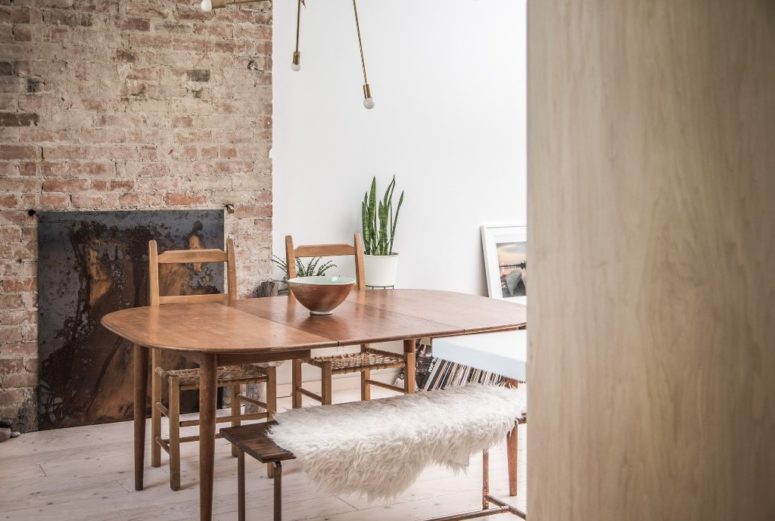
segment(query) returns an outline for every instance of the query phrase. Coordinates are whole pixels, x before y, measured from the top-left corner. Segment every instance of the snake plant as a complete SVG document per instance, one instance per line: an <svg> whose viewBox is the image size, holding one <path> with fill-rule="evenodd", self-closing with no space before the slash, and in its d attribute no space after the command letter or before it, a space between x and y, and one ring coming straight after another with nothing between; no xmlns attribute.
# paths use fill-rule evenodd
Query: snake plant
<svg viewBox="0 0 775 521"><path fill-rule="evenodd" d="M362 202L362 223L364 247L365 253L369 255L393 255L393 246L399 213L404 200L404 194L402 190L394 212L393 197L396 183L394 175L382 199L377 198L376 176L372 180L370 190L366 193Z"/></svg>

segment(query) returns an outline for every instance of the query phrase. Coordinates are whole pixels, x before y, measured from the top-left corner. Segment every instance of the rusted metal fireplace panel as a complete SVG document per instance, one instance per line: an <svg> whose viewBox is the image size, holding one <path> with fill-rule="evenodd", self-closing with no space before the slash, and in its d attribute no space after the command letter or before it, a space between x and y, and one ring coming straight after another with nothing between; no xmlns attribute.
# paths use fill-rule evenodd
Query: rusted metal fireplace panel
<svg viewBox="0 0 775 521"><path fill-rule="evenodd" d="M161 250L195 248L222 248L224 243L224 223L222 210L183 210L179 211L45 212L39 214L38 245L38 342L39 358L38 417L40 429L46 429L127 420L132 418L131 346L102 327L99 322L103 315L115 310L147 304L147 244L150 239L157 239ZM223 266L219 264L168 266L161 279L163 294L190 294L211 293L223 290ZM185 367L185 360L171 357L164 363L171 367ZM187 410L195 410L195 395L187 397Z"/></svg>

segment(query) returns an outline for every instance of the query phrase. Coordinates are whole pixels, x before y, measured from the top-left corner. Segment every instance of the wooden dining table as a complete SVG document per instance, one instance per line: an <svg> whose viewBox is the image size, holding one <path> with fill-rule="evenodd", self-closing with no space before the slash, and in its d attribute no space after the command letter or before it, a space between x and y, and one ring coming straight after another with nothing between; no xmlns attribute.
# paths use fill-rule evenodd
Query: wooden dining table
<svg viewBox="0 0 775 521"><path fill-rule="evenodd" d="M453 292L426 290L396 289L392 290L354 291L330 316L313 316L291 296L242 299L228 304L214 303L173 304L125 309L105 315L102 320L103 326L133 344L134 376L134 474L136 490L143 490L147 386L149 349L173 350L200 366L199 416L200 520L212 520L214 456L216 429L216 371L218 366L307 358L313 349L394 341L402 341L407 358L406 377L408 382L415 383L414 355L417 340L424 337L434 338L467 334L518 329L526 324L526 307L509 302Z"/></svg>

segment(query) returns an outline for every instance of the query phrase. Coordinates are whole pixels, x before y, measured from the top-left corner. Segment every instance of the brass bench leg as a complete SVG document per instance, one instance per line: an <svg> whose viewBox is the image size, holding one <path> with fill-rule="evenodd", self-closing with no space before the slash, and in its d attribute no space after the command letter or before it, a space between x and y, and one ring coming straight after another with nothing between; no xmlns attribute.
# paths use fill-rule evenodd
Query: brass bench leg
<svg viewBox="0 0 775 521"><path fill-rule="evenodd" d="M274 462L274 469L273 473L274 477L274 521L281 521L282 517L282 465L280 461Z"/></svg>
<svg viewBox="0 0 775 521"><path fill-rule="evenodd" d="M485 510L489 509L489 503L488 499L489 493L489 450L483 450L482 455L483 468L482 481L482 509Z"/></svg>
<svg viewBox="0 0 775 521"><path fill-rule="evenodd" d="M237 448L238 468L238 521L245 521L245 463L244 452L238 449ZM235 447L237 446L233 445L231 446Z"/></svg>

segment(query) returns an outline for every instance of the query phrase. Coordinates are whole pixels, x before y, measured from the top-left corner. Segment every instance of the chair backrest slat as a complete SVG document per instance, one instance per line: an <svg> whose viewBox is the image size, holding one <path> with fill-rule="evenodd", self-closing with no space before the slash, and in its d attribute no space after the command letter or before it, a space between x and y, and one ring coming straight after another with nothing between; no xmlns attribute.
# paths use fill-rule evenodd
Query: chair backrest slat
<svg viewBox="0 0 775 521"><path fill-rule="evenodd" d="M158 263L163 264L205 263L220 263L227 262L227 254L223 250L217 249L200 249L198 250L171 250L158 255Z"/></svg>
<svg viewBox="0 0 775 521"><path fill-rule="evenodd" d="M349 244L323 244L321 245L303 245L295 248L295 256L300 258L326 256L344 256L355 255L356 251L354 246Z"/></svg>
<svg viewBox="0 0 775 521"><path fill-rule="evenodd" d="M292 236L288 235L285 239L286 251L286 259L288 270L288 278L294 278L297 272L296 267L296 258L323 257L353 256L355 261L356 277L356 285L359 290L365 289L364 261L364 249L362 240L359 233L354 233L354 244L334 244L302 245L294 247Z"/></svg>
<svg viewBox="0 0 775 521"><path fill-rule="evenodd" d="M160 254L155 240L149 241L149 304L153 306L176 303L232 302L237 300L237 284L234 248L232 239L227 239L226 250L214 249L170 250ZM206 263L225 263L227 286L227 292L214 294L180 295L160 295L159 268L161 264L204 264Z"/></svg>

